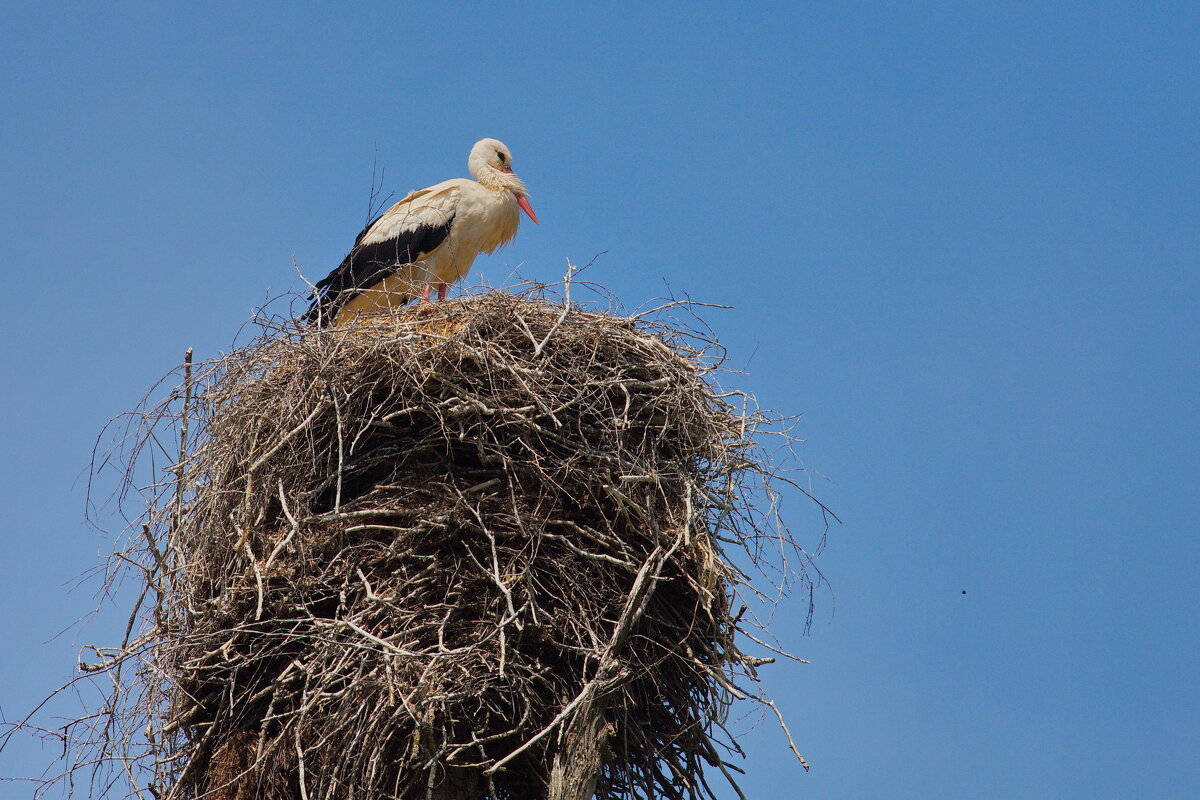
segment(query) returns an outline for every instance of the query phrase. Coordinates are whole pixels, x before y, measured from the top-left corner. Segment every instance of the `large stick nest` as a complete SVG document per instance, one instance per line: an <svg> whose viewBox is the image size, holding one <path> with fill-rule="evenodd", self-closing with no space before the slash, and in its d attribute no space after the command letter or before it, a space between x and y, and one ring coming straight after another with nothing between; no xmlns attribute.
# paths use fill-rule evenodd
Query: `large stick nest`
<svg viewBox="0 0 1200 800"><path fill-rule="evenodd" d="M781 564L793 546L774 514L769 472L755 438L765 417L715 385L713 343L674 325L581 310L569 304L493 292L321 330L303 329L268 337L194 370L171 409L185 396L184 457L147 518L142 545L126 555L142 565L152 604L145 627L111 663L136 656L136 679L115 681L127 697L110 708L126 745L129 777L164 798L395 798L472 799L713 797L704 770L731 774L725 756L738 747L724 727L732 700L757 696L755 668L767 661L740 651L747 576L730 562Z"/></svg>

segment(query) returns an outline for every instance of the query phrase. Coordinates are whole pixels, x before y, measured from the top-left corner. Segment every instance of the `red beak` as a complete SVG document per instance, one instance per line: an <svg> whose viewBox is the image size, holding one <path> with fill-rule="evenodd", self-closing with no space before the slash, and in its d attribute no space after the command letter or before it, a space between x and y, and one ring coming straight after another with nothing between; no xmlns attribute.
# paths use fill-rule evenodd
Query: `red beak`
<svg viewBox="0 0 1200 800"><path fill-rule="evenodd" d="M515 199L520 207L532 220L535 224L539 224L536 216L526 196L521 194L515 194Z"/></svg>
<svg viewBox="0 0 1200 800"><path fill-rule="evenodd" d="M513 192L519 206L530 218L536 224L540 224L526 196ZM509 174L513 174L513 170L508 166L503 166L500 171Z"/></svg>

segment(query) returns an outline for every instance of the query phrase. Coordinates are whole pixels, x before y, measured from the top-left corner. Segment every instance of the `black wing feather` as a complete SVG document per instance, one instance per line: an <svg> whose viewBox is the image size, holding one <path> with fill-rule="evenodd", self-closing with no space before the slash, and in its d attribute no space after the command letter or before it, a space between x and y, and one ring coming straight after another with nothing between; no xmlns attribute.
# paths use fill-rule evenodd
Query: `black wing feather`
<svg viewBox="0 0 1200 800"><path fill-rule="evenodd" d="M402 231L394 238L365 245L360 243L378 220L372 221L357 237L354 246L340 265L325 278L316 284L317 296L304 317L306 323L330 324L340 309L355 297L379 283L402 267L414 263L437 248L449 235L454 214L449 214L441 225L422 225Z"/></svg>

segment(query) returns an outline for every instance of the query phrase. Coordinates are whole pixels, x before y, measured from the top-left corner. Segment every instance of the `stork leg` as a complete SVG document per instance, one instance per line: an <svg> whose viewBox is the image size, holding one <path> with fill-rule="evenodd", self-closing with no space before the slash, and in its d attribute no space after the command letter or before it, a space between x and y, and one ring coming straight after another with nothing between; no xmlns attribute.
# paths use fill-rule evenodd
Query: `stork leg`
<svg viewBox="0 0 1200 800"><path fill-rule="evenodd" d="M430 297L431 287L427 282L422 289L421 296L422 294L421 301L423 303L430 303Z"/></svg>
<svg viewBox="0 0 1200 800"><path fill-rule="evenodd" d="M447 284L439 282L437 285L438 295L437 299L440 301L445 299L448 289Z"/></svg>

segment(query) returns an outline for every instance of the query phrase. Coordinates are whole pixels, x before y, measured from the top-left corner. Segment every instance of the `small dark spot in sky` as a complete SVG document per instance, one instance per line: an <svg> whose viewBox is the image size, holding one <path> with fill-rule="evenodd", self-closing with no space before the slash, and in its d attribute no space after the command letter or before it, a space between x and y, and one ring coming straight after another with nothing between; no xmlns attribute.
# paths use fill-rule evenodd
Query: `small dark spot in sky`
<svg viewBox="0 0 1200 800"><path fill-rule="evenodd" d="M967 591L966 590L962 590L961 594L966 595L967 593Z"/></svg>

